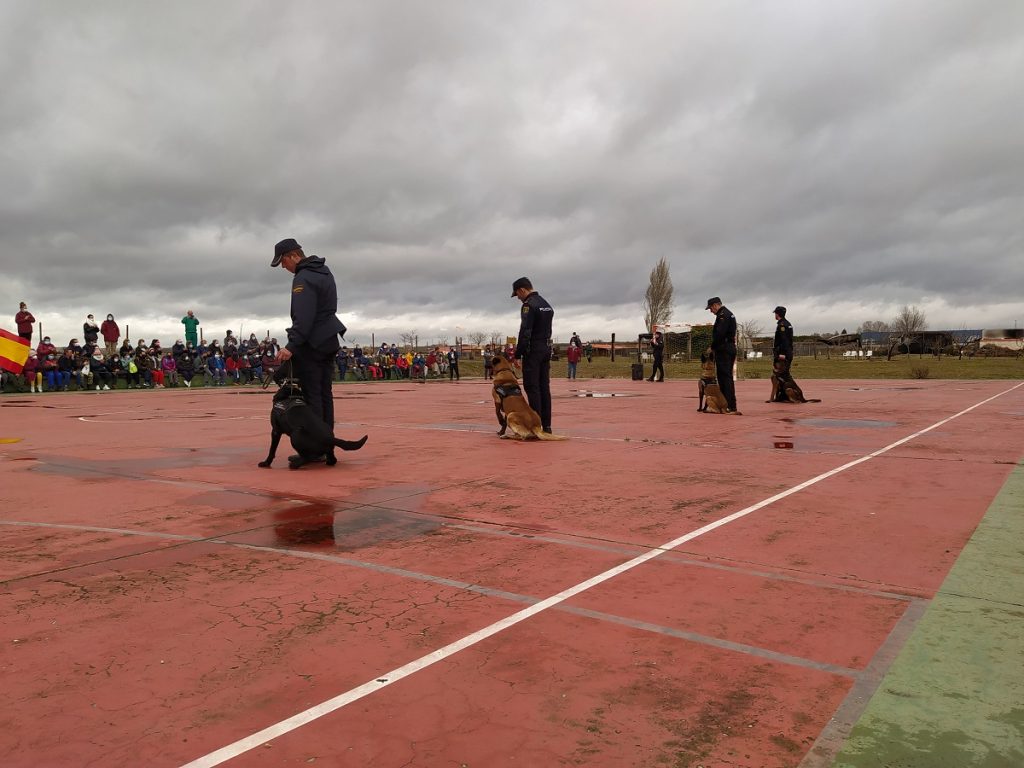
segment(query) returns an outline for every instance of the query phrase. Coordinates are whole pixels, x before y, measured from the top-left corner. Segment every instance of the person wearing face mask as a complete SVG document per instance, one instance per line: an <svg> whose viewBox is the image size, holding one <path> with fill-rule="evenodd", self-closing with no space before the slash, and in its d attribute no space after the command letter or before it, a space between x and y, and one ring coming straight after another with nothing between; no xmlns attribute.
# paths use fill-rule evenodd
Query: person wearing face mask
<svg viewBox="0 0 1024 768"><path fill-rule="evenodd" d="M43 375L40 369L37 352L31 351L22 371L23 378L30 386L30 391L33 393L43 391L42 384Z"/></svg>
<svg viewBox="0 0 1024 768"><path fill-rule="evenodd" d="M20 302L18 312L15 316L15 321L18 333L20 337L26 339L31 345L31 340L35 318L29 311L25 302Z"/></svg>
<svg viewBox="0 0 1024 768"><path fill-rule="evenodd" d="M135 363L141 378L141 386L144 388L154 388L154 366L150 350L144 346L136 350L135 359Z"/></svg>
<svg viewBox="0 0 1024 768"><path fill-rule="evenodd" d="M50 353L43 359L42 366L42 372L49 391L57 391L59 388L58 365L55 354Z"/></svg>
<svg viewBox="0 0 1024 768"><path fill-rule="evenodd" d="M207 366L208 377L212 382L212 386L222 386L226 385L226 376L225 361L219 350L208 357Z"/></svg>
<svg viewBox="0 0 1024 768"><path fill-rule="evenodd" d="M177 369L187 389L191 387L192 380L195 374L195 364L193 356L190 350L186 349L176 360Z"/></svg>
<svg viewBox="0 0 1024 768"><path fill-rule="evenodd" d="M67 391L68 387L73 376L76 376L76 361L74 353L71 349L65 348L63 355L57 359L57 383L61 390Z"/></svg>
<svg viewBox="0 0 1024 768"><path fill-rule="evenodd" d="M83 334L86 346L91 347L95 347L98 339L100 330L94 319L93 315L89 314L83 324Z"/></svg>
<svg viewBox="0 0 1024 768"><path fill-rule="evenodd" d="M122 354L121 365L125 372L128 389L141 388L141 375L135 357L133 350L129 349L126 353Z"/></svg>
<svg viewBox="0 0 1024 768"><path fill-rule="evenodd" d="M102 352L97 347L94 351L89 360L90 368L93 378L93 382L97 391L101 390L111 390L110 384L112 377L107 366L105 358Z"/></svg>
<svg viewBox="0 0 1024 768"><path fill-rule="evenodd" d="M45 336L36 349L36 354L41 364L46 359L47 355L56 354L56 347L52 344L49 336Z"/></svg>
<svg viewBox="0 0 1024 768"><path fill-rule="evenodd" d="M105 345L105 353L108 358L114 355L117 350L117 343L120 337L120 330L118 324L116 323L112 314L108 314L105 320L100 327L100 332L103 337Z"/></svg>

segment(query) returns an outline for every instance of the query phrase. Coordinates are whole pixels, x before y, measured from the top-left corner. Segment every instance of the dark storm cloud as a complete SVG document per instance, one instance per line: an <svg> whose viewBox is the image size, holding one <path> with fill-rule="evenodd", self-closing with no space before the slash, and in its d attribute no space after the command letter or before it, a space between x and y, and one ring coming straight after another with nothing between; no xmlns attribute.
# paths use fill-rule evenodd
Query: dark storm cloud
<svg viewBox="0 0 1024 768"><path fill-rule="evenodd" d="M739 314L759 318L780 301L797 310L804 329L829 329L892 316L902 303L920 304L934 326L1008 326L1022 319L1022 109L1016 85L1024 60L1024 5L995 2L827 3L443 3L6 4L0 8L1 75L0 152L9 188L0 203L5 307L25 298L60 336L76 334L85 311L131 318L154 335L180 336L179 318L192 307L215 334L244 320L279 334L286 324L287 276L268 267L274 241L290 235L329 261L339 278L345 322L359 335L415 328L424 337L473 330L515 330L517 305L507 297L511 280L526 273L556 306L558 320L587 336L632 335L642 323L640 304L649 271L660 256L670 260L680 322L705 321L704 298L720 293Z"/></svg>

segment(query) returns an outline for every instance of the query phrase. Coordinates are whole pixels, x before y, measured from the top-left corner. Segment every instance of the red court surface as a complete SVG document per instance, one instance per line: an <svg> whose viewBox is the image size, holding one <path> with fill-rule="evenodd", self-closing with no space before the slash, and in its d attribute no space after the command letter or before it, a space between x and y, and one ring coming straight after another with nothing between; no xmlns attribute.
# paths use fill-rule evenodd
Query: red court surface
<svg viewBox="0 0 1024 768"><path fill-rule="evenodd" d="M827 766L835 731L854 719L1023 452L1024 387L1007 381L805 381L805 392L825 402L795 406L765 404L767 381L739 382L741 417L697 414L694 382L554 381L555 428L568 442L524 443L497 439L488 383L464 382L346 384L335 388L339 436L370 436L363 451L339 454L340 464L288 471L284 444L273 469L259 469L268 445L270 393L251 388L10 396L0 399L0 440L0 476L4 500L0 529L0 669L4 679L0 763L7 768L50 766L308 765L349 766Z"/></svg>

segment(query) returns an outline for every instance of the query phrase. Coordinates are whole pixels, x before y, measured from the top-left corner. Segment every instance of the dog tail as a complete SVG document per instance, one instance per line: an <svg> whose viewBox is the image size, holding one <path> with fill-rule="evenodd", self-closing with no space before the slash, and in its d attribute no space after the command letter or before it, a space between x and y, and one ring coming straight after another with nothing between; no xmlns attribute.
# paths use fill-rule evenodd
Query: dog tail
<svg viewBox="0 0 1024 768"><path fill-rule="evenodd" d="M368 438L365 434L359 441L349 441L336 438L334 441L334 445L345 451L353 451L358 450L364 445Z"/></svg>
<svg viewBox="0 0 1024 768"><path fill-rule="evenodd" d="M567 436L559 435L543 432L543 430L537 430L533 435L538 439L544 441L562 441L570 439Z"/></svg>
<svg viewBox="0 0 1024 768"><path fill-rule="evenodd" d="M807 403L820 403L823 401L820 399L806 399L802 402Z"/></svg>

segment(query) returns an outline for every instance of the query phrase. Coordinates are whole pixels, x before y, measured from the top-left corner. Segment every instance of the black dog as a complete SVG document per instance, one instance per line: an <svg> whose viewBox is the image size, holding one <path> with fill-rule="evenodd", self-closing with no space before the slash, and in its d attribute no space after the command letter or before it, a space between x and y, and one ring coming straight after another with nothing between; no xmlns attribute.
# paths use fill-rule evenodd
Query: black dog
<svg viewBox="0 0 1024 768"><path fill-rule="evenodd" d="M288 435L297 455L289 457L289 469L296 469L307 463L325 460L327 465L332 466L338 463L334 453L335 446L347 451L359 450L368 438L364 435L359 441L348 441L335 438L331 427L316 415L304 399L298 383L292 379L281 379L278 391L274 394L271 414L272 436L268 457L258 466L266 468L271 466L282 435Z"/></svg>

